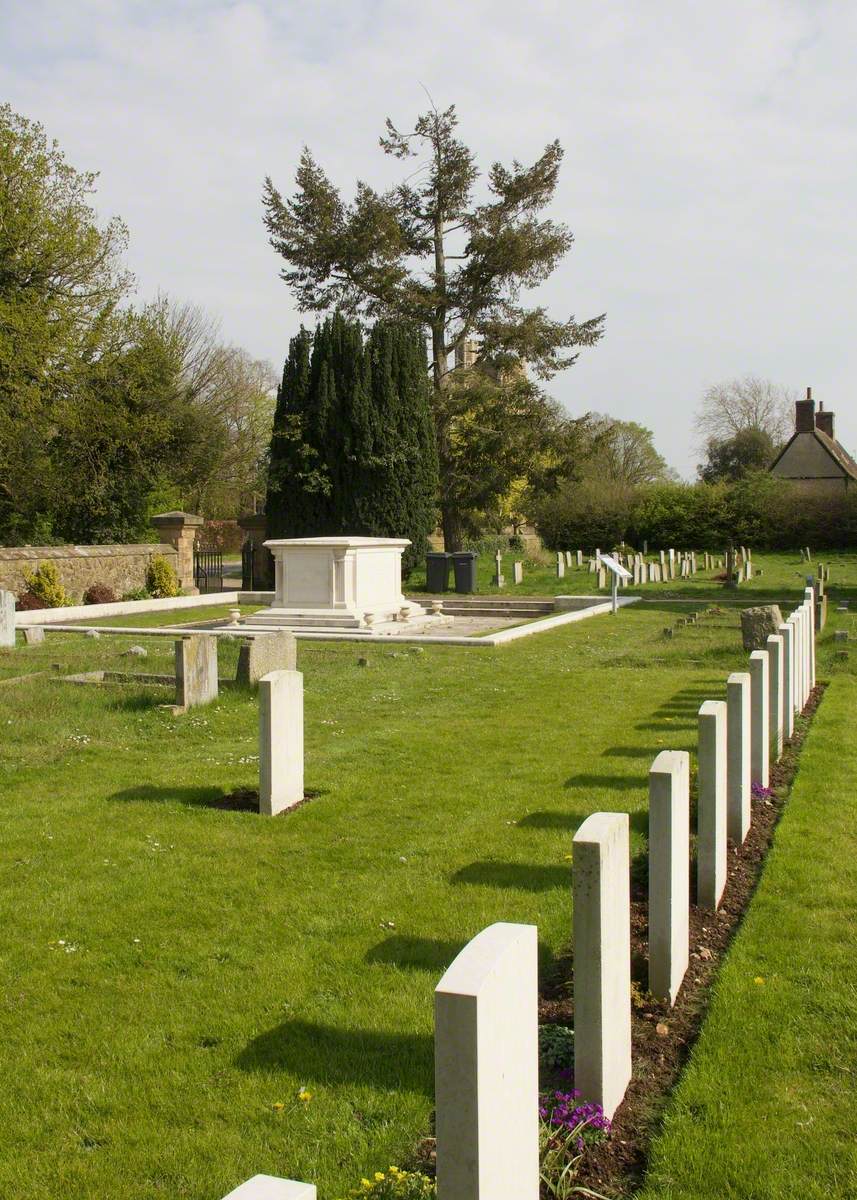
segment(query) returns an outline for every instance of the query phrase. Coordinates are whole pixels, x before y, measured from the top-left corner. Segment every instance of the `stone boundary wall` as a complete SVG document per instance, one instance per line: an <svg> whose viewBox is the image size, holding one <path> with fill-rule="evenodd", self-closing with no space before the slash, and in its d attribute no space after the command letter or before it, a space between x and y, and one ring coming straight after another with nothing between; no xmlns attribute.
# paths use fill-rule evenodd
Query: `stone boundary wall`
<svg viewBox="0 0 857 1200"><path fill-rule="evenodd" d="M162 555L177 569L178 553L173 546L165 544L109 545L91 546L55 546L0 547L0 589L10 591L18 597L26 588L25 576L35 571L42 562L51 561L57 566L62 583L72 600L81 601L84 593L91 585L98 583L111 587L118 596L145 586L147 570L152 557Z"/></svg>

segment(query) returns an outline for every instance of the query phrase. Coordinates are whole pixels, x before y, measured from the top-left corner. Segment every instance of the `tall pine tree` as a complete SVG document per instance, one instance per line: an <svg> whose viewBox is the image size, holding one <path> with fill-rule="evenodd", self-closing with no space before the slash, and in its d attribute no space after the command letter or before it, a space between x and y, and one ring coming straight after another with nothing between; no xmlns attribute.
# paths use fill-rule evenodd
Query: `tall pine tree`
<svg viewBox="0 0 857 1200"><path fill-rule="evenodd" d="M336 313L323 322L312 336L304 329L291 341L277 402L271 448L267 509L269 537L320 536L334 534L408 537L412 543L402 560L406 575L425 553L428 535L436 523L437 463L433 423L430 409L425 342L419 328L395 321L378 322L365 342L359 324Z"/></svg>

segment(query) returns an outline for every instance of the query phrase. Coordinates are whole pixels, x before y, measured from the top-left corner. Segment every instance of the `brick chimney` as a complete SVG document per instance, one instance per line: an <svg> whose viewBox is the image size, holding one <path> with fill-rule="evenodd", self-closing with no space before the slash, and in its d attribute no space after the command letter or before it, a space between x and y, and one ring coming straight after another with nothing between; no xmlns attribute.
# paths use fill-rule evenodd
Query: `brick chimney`
<svg viewBox="0 0 857 1200"><path fill-rule="evenodd" d="M815 403L812 397L811 388L807 386L807 392L806 399L796 401L795 428L798 433L812 432L815 427Z"/></svg>
<svg viewBox="0 0 857 1200"><path fill-rule="evenodd" d="M823 402L820 402L818 411L815 418L816 428L825 434L831 439L834 440L834 413L831 411L825 411L823 407Z"/></svg>

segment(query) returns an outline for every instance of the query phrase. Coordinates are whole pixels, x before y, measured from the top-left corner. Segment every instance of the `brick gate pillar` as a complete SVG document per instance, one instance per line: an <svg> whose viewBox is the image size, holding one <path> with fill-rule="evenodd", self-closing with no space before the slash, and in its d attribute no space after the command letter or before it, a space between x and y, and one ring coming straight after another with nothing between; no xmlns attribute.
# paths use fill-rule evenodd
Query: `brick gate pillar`
<svg viewBox="0 0 857 1200"><path fill-rule="evenodd" d="M204 517L177 511L152 516L150 523L159 531L162 542L173 546L177 552L177 570L179 583L183 591L189 594L199 594L195 585L193 556L195 542L198 531L204 523Z"/></svg>

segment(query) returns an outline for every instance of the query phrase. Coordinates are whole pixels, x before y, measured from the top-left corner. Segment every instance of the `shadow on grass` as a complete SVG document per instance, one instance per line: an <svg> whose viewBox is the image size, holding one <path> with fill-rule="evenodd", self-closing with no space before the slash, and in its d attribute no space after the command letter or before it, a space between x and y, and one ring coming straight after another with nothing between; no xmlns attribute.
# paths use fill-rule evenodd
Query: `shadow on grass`
<svg viewBox="0 0 857 1200"><path fill-rule="evenodd" d="M396 934L384 939L368 949L364 957L365 963L375 965L392 965L402 969L427 971L440 977L467 944L467 940L447 940ZM540 971L553 972L556 962L554 954L546 944L540 941L538 947Z"/></svg>
<svg viewBox="0 0 857 1200"><path fill-rule="evenodd" d="M124 684L123 687L139 686L140 690L129 694L125 693L111 700L109 707L115 711L124 712L135 712L148 711L165 705L165 693L174 693L174 688L164 685L141 684L137 685ZM115 686L112 681L107 681L107 685Z"/></svg>
<svg viewBox="0 0 857 1200"><path fill-rule="evenodd" d="M638 790L646 786L646 775L630 776L592 772L590 773L579 773L568 778L563 785L566 789L587 788L608 788L618 790ZM525 818L518 824L525 824L532 823Z"/></svg>
<svg viewBox="0 0 857 1200"><path fill-rule="evenodd" d="M116 792L109 796L109 800L124 802L178 803L192 807L202 807L220 810L259 813L259 793L257 789L239 788L228 792L222 788L211 786L159 786L151 784L143 784ZM326 789L305 788L304 802L325 794ZM278 815L285 815L300 807L300 802Z"/></svg>
<svg viewBox="0 0 857 1200"><path fill-rule="evenodd" d="M518 827L526 828L576 831L593 810L582 812L565 812L557 810L533 812L528 814L517 822ZM647 810L637 810L629 814L629 823L631 831L648 834L648 814ZM645 781L639 785L641 790L646 788Z"/></svg>
<svg viewBox="0 0 857 1200"><path fill-rule="evenodd" d="M266 1072L289 1071L300 1081L320 1085L348 1083L374 1086L386 1090L405 1091L431 1096L433 1092L433 1038L427 1034L394 1033L356 1028L344 1029L303 1020L289 1020L254 1038L236 1058L235 1063L241 1070Z"/></svg>
<svg viewBox="0 0 857 1200"><path fill-rule="evenodd" d="M562 866L485 861L472 863L458 870L450 876L450 883L487 886L533 892L540 892L570 887L571 875L570 865Z"/></svg>

